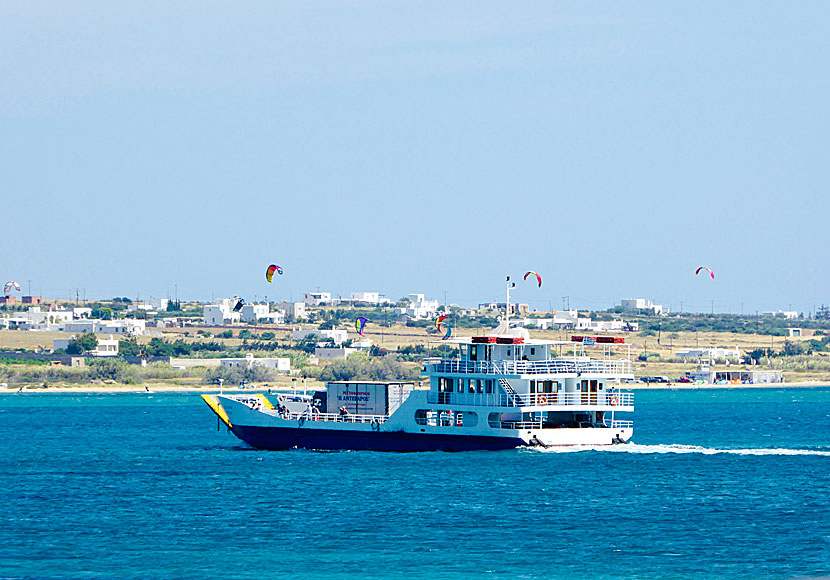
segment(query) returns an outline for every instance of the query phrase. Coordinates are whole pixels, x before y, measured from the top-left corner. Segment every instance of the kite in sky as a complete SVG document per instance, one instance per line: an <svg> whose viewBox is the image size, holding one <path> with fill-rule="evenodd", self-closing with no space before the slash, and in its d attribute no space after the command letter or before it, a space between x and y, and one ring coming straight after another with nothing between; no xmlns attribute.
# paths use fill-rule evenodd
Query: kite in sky
<svg viewBox="0 0 830 580"><path fill-rule="evenodd" d="M234 312L238 312L242 309L245 304L245 300L243 298L239 298L236 304L233 309Z"/></svg>
<svg viewBox="0 0 830 580"><path fill-rule="evenodd" d="M10 296L12 289L19 291L21 291L20 285L14 281L8 281L4 287L4 294L6 297Z"/></svg>
<svg viewBox="0 0 830 580"><path fill-rule="evenodd" d="M442 339L443 340L448 340L451 336L452 328L448 325L446 325L446 332Z"/></svg>
<svg viewBox="0 0 830 580"><path fill-rule="evenodd" d="M276 272L280 275L284 274L283 273L283 269L279 266L275 264L270 264L266 271L266 278L269 283L271 283L273 278L274 273Z"/></svg>
<svg viewBox="0 0 830 580"><path fill-rule="evenodd" d="M542 279L540 275L534 271L528 271L524 276L524 280L526 281L530 275L532 275L536 277L538 283L538 287L541 287L542 283Z"/></svg>
<svg viewBox="0 0 830 580"><path fill-rule="evenodd" d="M368 319L364 317L358 317L355 322L355 326L356 330L361 337L365 336L363 332L365 324L368 322Z"/></svg>
<svg viewBox="0 0 830 580"><path fill-rule="evenodd" d="M449 318L449 315L442 315L437 318L436 323L436 328L440 333L441 329L441 323L445 320Z"/></svg>
<svg viewBox="0 0 830 580"><path fill-rule="evenodd" d="M695 273L697 275L699 274L701 270L705 270L708 271L711 278L713 281L715 278L715 276L713 272L710 268L703 266L699 267L698 267Z"/></svg>

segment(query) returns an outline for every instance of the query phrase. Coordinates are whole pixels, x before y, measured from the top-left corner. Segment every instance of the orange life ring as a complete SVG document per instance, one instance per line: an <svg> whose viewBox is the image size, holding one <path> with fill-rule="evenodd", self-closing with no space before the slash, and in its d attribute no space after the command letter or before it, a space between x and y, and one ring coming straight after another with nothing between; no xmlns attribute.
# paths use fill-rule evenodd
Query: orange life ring
<svg viewBox="0 0 830 580"><path fill-rule="evenodd" d="M541 405L546 405L547 403L547 399L545 395L540 395L538 398L538 404Z"/></svg>
<svg viewBox="0 0 830 580"><path fill-rule="evenodd" d="M610 404L613 405L617 405L618 403L618 399L616 395L612 395L611 397Z"/></svg>

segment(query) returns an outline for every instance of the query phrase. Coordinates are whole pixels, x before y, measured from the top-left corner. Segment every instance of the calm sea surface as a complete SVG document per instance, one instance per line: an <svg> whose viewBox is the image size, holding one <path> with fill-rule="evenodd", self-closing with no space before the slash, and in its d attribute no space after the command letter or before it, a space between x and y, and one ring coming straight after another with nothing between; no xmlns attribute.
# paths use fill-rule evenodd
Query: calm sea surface
<svg viewBox="0 0 830 580"><path fill-rule="evenodd" d="M830 575L830 387L810 389L663 390L635 392L635 444L597 450L390 454L367 452L264 452L244 448L235 437L217 429L215 417L195 394L16 394L0 396L0 578L123 579L170 578L525 578L612 579L647 578L788 579Z"/></svg>

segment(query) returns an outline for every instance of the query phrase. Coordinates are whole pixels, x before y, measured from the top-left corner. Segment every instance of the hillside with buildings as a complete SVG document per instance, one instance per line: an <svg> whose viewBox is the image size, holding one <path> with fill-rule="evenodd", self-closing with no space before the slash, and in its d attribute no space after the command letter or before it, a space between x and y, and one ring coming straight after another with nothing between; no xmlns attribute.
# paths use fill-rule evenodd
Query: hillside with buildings
<svg viewBox="0 0 830 580"><path fill-rule="evenodd" d="M299 377L309 381L337 372L349 379L348 374L376 373L393 380L395 371L413 378L431 349L445 349L434 323L438 315L445 315L454 335L479 335L493 328L504 313L505 303L480 303L476 309L444 304L416 292L394 301L377 292L354 292L346 299L319 291L306 293L302 302L244 302L233 296L206 303L155 300L138 303L126 298L90 302L46 301L34 296L0 305L0 382L10 384L80 384L87 380L123 380L130 384L159 381L189 386L252 381L274 385L295 385ZM534 337L564 341L604 335L621 337L635 362L637 376L716 382L828 381L830 377L830 317L824 306L812 317L784 311L747 316L672 312L645 299L627 299L601 313L570 309L539 313L520 303L510 305L512 325L526 327ZM362 337L354 326L357 317L368 319Z"/></svg>

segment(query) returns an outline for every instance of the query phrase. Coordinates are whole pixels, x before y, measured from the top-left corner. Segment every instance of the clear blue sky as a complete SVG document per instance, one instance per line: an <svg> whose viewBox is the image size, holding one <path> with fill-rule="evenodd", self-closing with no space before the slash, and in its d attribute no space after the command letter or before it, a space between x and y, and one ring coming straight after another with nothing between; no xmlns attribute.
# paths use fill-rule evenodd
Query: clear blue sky
<svg viewBox="0 0 830 580"><path fill-rule="evenodd" d="M467 306L502 297L504 275L536 270L545 278L542 289L521 282L514 297L537 308L571 306L601 310L630 297L649 298L678 310L748 312L779 308L806 311L830 301L828 159L830 84L830 4L823 2L475 2L147 2L129 6L108 2L0 3L0 185L5 245L0 256L0 275L48 297L67 297L74 287L93 297L177 295L187 300L233 295L296 299L316 288L338 294L374 289L394 299L414 291ZM264 268L273 261L286 268L271 286L264 282ZM693 275L702 264L716 271L716 281Z"/></svg>

